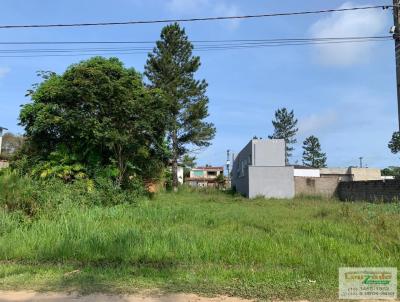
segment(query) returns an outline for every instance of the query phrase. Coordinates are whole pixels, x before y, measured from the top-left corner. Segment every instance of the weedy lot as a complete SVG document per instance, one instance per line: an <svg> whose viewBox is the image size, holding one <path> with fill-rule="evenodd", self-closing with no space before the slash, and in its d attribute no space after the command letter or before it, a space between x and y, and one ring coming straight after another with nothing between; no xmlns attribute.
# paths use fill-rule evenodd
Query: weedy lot
<svg viewBox="0 0 400 302"><path fill-rule="evenodd" d="M145 289L157 289L169 292L193 292L205 295L223 294L262 299L337 299L338 268L342 266L383 266L400 267L400 204L343 203L336 201L313 198L300 198L293 200L248 200L221 192L210 191L198 192L183 190L178 193L164 193L151 198L139 198L134 204L110 205L87 205L77 201L83 198L73 188L61 190L57 185L47 189L58 203L52 207L46 207L31 217L21 211L8 211L4 205L7 198L22 198L8 187L7 193L0 193L0 289L70 290L84 292L133 292Z"/></svg>

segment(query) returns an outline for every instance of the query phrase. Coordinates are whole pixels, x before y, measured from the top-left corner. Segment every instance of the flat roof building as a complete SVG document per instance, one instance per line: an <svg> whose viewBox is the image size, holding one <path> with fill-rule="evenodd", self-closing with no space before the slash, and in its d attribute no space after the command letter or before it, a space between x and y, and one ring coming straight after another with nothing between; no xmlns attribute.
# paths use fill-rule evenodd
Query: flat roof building
<svg viewBox="0 0 400 302"><path fill-rule="evenodd" d="M242 149L233 161L232 172L232 186L238 192L249 198L253 198L259 196L270 198L293 198L295 194L294 177L294 167L285 165L285 141L281 139L253 139Z"/></svg>

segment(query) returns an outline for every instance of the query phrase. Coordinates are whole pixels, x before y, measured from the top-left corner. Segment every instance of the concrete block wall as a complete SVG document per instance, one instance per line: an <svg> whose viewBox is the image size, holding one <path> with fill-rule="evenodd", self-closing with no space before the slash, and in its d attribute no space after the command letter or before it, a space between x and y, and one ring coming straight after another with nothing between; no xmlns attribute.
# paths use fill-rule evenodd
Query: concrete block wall
<svg viewBox="0 0 400 302"><path fill-rule="evenodd" d="M338 186L340 181L338 176L334 176L330 177L319 177L321 178L313 177L294 177L295 187L296 196L303 195L308 195L321 196L325 197L330 198L336 197Z"/></svg>
<svg viewBox="0 0 400 302"><path fill-rule="evenodd" d="M386 202L399 201L400 199L400 180L378 180L373 181L346 182L341 182L338 187L338 195L341 200L346 201L382 201Z"/></svg>

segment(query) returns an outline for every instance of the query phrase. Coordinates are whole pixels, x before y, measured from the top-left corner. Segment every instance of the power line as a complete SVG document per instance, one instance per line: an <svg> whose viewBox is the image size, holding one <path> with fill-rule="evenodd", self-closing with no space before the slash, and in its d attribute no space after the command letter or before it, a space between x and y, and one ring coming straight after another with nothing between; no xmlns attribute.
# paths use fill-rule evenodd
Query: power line
<svg viewBox="0 0 400 302"><path fill-rule="evenodd" d="M389 40L393 38L390 36L382 36L380 37L347 38L346 39L340 38L335 38L329 39L325 38L309 39L291 39L269 40L248 40L245 42L229 42L222 40L218 42L208 43L195 44L194 49L208 48L221 47L250 46L288 45L294 45L298 44L301 45L310 43L311 44L329 44L334 42L337 43L363 42ZM57 52L80 51L100 51L121 50L125 49L130 50L144 50L149 51L153 49L150 47L131 47L127 48L119 47L115 47L111 48L72 48L66 49L62 48L42 49L35 48L31 49L21 48L23 49L4 49L0 50L0 53L17 52Z"/></svg>
<svg viewBox="0 0 400 302"><path fill-rule="evenodd" d="M0 54L7 54L5 55L0 55L0 58L47 57L79 56L114 55L145 54L152 50L151 48L130 47L132 48L115 47L117 48L86 48L64 49L22 49L18 50L14 49L10 50L0 50ZM244 43L228 44L206 45L195 47L193 51L203 52L229 50L252 49L258 48L292 46L313 45L341 44L350 43L362 43L378 41L388 41L392 39L391 35L384 38L375 39L367 38L362 39L344 40L307 41L289 42L290 41L276 43Z"/></svg>
<svg viewBox="0 0 400 302"><path fill-rule="evenodd" d="M344 40L352 40L375 39L382 39L393 38L393 35L386 35L382 36L360 36L356 37L352 36L346 37L329 37L307 38L286 38L264 39L233 39L211 40L194 40L190 41L194 44L199 43L217 43L252 42L271 42L304 41L309 41ZM0 45L47 45L88 44L152 44L152 45L156 43L155 39L154 41L14 41L0 42Z"/></svg>
<svg viewBox="0 0 400 302"><path fill-rule="evenodd" d="M223 20L246 19L250 19L271 17L294 16L303 15L322 14L336 12L341 12L376 9L387 9L393 7L393 5L379 5L377 6L369 6L346 8L332 9L328 9L309 11L287 12L275 13L259 14L253 15L231 16L204 17L200 18L169 19L155 20L136 20L117 22L107 22L85 23L52 24L42 24L20 25L0 25L0 29L15 29L38 28L72 27L102 26L128 25L149 24L183 22L212 21Z"/></svg>
<svg viewBox="0 0 400 302"><path fill-rule="evenodd" d="M216 49L251 48L281 46L309 45L328 44L334 44L357 43L380 41L391 40L391 38L387 38L385 39L373 39L334 41L304 41L282 42L266 42L268 43L261 42L239 43L225 43L206 45L199 45L193 48L195 50L209 50ZM83 52L92 51L96 52L101 51L130 51L135 50L146 51L150 51L153 49L150 47L116 47L112 48L73 48L65 49L61 48L51 49L12 49L0 50L0 53L48 53L71 52Z"/></svg>

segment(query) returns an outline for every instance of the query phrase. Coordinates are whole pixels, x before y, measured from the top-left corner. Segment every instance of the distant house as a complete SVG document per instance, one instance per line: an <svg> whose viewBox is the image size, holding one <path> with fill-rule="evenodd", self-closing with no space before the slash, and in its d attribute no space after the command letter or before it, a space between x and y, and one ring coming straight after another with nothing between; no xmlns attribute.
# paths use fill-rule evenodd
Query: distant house
<svg viewBox="0 0 400 302"><path fill-rule="evenodd" d="M190 171L190 176L184 180L189 185L195 187L214 187L218 186L218 177L219 175L223 175L224 171L224 167L217 167L205 166L207 167L202 167L192 168Z"/></svg>
<svg viewBox="0 0 400 302"><path fill-rule="evenodd" d="M183 165L178 163L177 171L177 175L179 184L181 184L181 186L184 182L184 167ZM168 169L172 174L172 166L171 163L168 167Z"/></svg>
<svg viewBox="0 0 400 302"><path fill-rule="evenodd" d="M263 196L269 198L291 198L295 196L294 176L294 167L285 165L285 141L280 139L252 139L239 153L233 161L232 172L232 186L240 193L249 198L253 198L259 196Z"/></svg>

